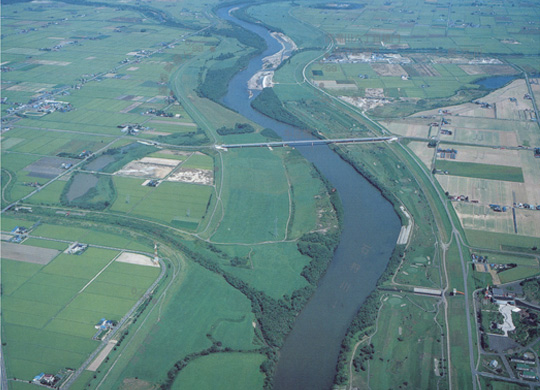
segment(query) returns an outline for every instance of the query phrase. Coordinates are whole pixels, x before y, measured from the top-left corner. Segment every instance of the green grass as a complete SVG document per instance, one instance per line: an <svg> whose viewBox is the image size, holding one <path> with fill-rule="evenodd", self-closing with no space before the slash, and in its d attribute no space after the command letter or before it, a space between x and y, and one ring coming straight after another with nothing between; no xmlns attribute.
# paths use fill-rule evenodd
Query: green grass
<svg viewBox="0 0 540 390"><path fill-rule="evenodd" d="M495 180L518 182L523 183L524 181L522 169L518 167L514 167L498 165L458 162L443 160L438 159L436 163L436 169L447 171L449 175Z"/></svg>
<svg viewBox="0 0 540 390"><path fill-rule="evenodd" d="M272 244L249 247L239 246L235 247L227 246L219 246L219 248L227 253L232 257L238 257L242 259L246 259L246 265L242 267L232 267L230 263L224 264L229 272L241 278L257 289L263 291L270 296L276 299L280 298L286 294L291 295L292 292L308 285L307 281L300 275L304 267L308 264L311 259L300 254L297 249L296 243L284 243L282 244Z"/></svg>
<svg viewBox="0 0 540 390"><path fill-rule="evenodd" d="M176 220L198 223L205 214L210 197L213 192L213 188L209 186L182 183L164 182L155 188L140 202L134 208L129 215L139 216L167 223L171 223Z"/></svg>
<svg viewBox="0 0 540 390"><path fill-rule="evenodd" d="M212 170L214 166L213 158L207 155L203 154L193 154L182 164L182 168L186 168L203 169Z"/></svg>
<svg viewBox="0 0 540 390"><path fill-rule="evenodd" d="M34 238L29 238L24 241L23 245L35 246L43 248L54 249L62 251L66 249L67 249L68 245L69 244L60 242Z"/></svg>
<svg viewBox="0 0 540 390"><path fill-rule="evenodd" d="M202 390L209 390L218 388L223 390L250 389L260 389L263 385L263 377L258 368L265 358L261 355L255 354L246 354L234 353L224 354L222 353L201 357L190 363L185 369L181 371L172 388L175 390L192 388L196 388Z"/></svg>
<svg viewBox="0 0 540 390"><path fill-rule="evenodd" d="M29 203L34 204L38 204L55 205L59 204L61 194L67 182L61 181L57 181L52 183L31 197L26 200Z"/></svg>
<svg viewBox="0 0 540 390"><path fill-rule="evenodd" d="M514 251L520 248L525 252L535 246L538 246L538 242L537 238L519 235L489 232L476 230L466 230L466 235L470 244L476 247L483 248L487 248L500 250L506 247L514 247ZM530 253L535 253L535 251L530 251Z"/></svg>
<svg viewBox="0 0 540 390"><path fill-rule="evenodd" d="M284 238L286 224L288 217L288 186L281 159L269 150L257 148L229 151L224 157L224 168L227 178L224 184L222 198L224 202L226 213L217 233L211 238L214 242L251 242L280 240ZM253 218L254 214L258 218Z"/></svg>
<svg viewBox="0 0 540 390"><path fill-rule="evenodd" d="M230 286L219 276L204 269L194 263L187 263L182 267L181 284L167 294L172 294L169 303L164 306L160 316L161 320L151 325L148 335L140 344L136 353L129 361L123 362L125 366L117 383L111 382L111 387L116 388L120 385L122 378L131 378L136 377L153 383L164 378L167 372L177 360L180 360L189 353L198 352L211 346L212 342L204 335L215 332L223 338L223 347L227 347L229 342L246 347L250 345L254 334L253 327L248 327L252 317L250 303L244 295ZM221 334L220 324L227 322L226 330L227 334Z"/></svg>
<svg viewBox="0 0 540 390"><path fill-rule="evenodd" d="M117 194L116 200L112 205L110 209L113 211L128 212L134 208L153 188L146 186L141 186L144 180L132 178L118 177L114 177L113 180Z"/></svg>
<svg viewBox="0 0 540 390"><path fill-rule="evenodd" d="M8 376L29 380L39 372L57 373L59 369L67 367L79 367L98 343L90 339L96 331L93 326L102 317L118 320L127 312L153 282L159 273L159 269L123 263L112 263L108 268L103 269L118 252L96 248L90 248L80 255L60 255L45 267L34 264L6 260L2 260L3 307L3 321L2 325L4 348L6 354ZM99 271L103 271L86 289L82 289Z"/></svg>
<svg viewBox="0 0 540 390"><path fill-rule="evenodd" d="M424 389L436 387L437 379L434 372L434 358L440 359L442 346L440 334L437 327L432 326L434 313L425 312L417 306L428 309L435 303L435 299L412 296L409 297L416 305L414 305L408 299L398 298L392 295L383 305L383 309L379 318L377 332L371 341L375 348L375 356L369 361L370 372L375 373L391 372L393 375L373 375L370 380L370 387L380 389L397 388L405 382L412 388ZM360 387L365 383L365 373L361 372L362 380L353 384ZM411 373L422 371L426 375L411 375ZM401 327L401 337L399 331ZM368 363L364 363L366 368Z"/></svg>

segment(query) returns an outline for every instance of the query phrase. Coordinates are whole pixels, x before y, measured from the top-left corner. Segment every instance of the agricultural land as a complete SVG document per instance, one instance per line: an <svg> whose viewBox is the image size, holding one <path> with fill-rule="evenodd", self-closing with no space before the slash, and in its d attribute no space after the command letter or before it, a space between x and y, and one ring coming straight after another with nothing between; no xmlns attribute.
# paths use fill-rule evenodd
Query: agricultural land
<svg viewBox="0 0 540 390"><path fill-rule="evenodd" d="M268 29L283 50L266 58L251 84L252 108L267 116L303 130L328 146L370 182L393 207L403 225L388 265L350 323L341 344L332 389L516 389L540 387L540 33L540 5L533 1L481 2L427 0L322 2L318 0L244 2L51 0L47 1L2 0L1 37L1 309L0 388L17 390L45 387L65 389L271 389L282 346L304 307L314 295L339 243L343 214L339 191L286 138L226 107L222 100L233 77L267 47L262 37L218 16L225 4L237 18Z"/></svg>

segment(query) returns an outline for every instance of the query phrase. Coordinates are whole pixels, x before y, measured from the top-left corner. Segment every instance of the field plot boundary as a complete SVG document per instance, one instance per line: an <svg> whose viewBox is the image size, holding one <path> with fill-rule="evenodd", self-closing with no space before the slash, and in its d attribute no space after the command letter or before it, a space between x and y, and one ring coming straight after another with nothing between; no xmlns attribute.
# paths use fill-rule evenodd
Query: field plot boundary
<svg viewBox="0 0 540 390"><path fill-rule="evenodd" d="M50 249L33 246L16 244L7 242L2 244L1 254L2 258L36 264L46 265L60 253L60 251L54 249Z"/></svg>

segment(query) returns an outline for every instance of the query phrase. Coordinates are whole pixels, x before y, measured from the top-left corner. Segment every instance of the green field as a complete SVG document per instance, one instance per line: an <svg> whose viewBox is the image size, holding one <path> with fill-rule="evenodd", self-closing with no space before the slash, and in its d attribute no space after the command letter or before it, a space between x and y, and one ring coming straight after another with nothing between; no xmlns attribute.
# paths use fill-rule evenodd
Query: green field
<svg viewBox="0 0 540 390"><path fill-rule="evenodd" d="M219 388L224 390L229 389L237 389L241 388L250 389L258 389L262 387L263 383L263 377L258 368L263 360L263 356L256 354L239 354L232 353L224 355L217 354L199 358L186 367L177 378L172 389L198 388L196 389L209 390Z"/></svg>
<svg viewBox="0 0 540 390"><path fill-rule="evenodd" d="M397 388L405 382L413 388L422 389L432 388L437 381L435 375L428 375L434 371L434 359L440 360L442 344L440 334L437 328L432 326L434 314L424 310L430 308L436 300L432 299L414 296L407 297L395 295L391 295L384 299L383 308L389 308L382 311L378 321L377 331L371 341L375 348L375 353L370 361L369 357L363 364L364 369L360 369L360 362L356 373L353 367L353 385L363 388L369 383L370 387L379 389L388 388ZM366 372L391 372L393 375L372 375L367 383ZM369 356L362 352L362 348L366 346L365 342L357 351L362 356ZM411 372L419 372L422 371L426 375L411 375ZM358 362L362 358L357 358Z"/></svg>
<svg viewBox="0 0 540 390"><path fill-rule="evenodd" d="M493 180L518 182L523 183L524 181L522 169L518 167L505 166L499 165L472 163L456 162L438 159L436 163L436 169L447 172L450 175L466 177L470 177Z"/></svg>
<svg viewBox="0 0 540 390"><path fill-rule="evenodd" d="M215 242L250 242L280 240L284 238L288 215L288 185L281 160L277 155L267 150L253 149L241 149L228 152L224 157L224 169L227 174L227 179L224 183L222 198L227 211L217 233L212 237ZM255 214L257 218L253 218Z"/></svg>
<svg viewBox="0 0 540 390"><path fill-rule="evenodd" d="M8 341L4 346L4 351L9 358L7 362L8 376L30 380L40 372L55 373L66 367L78 367L98 344L91 339L95 332L94 325L102 317L119 321L158 276L159 269L120 263L110 263L119 252L95 248L90 248L80 255L61 254L46 266L2 259L3 309L4 314L2 328L3 337Z"/></svg>
<svg viewBox="0 0 540 390"><path fill-rule="evenodd" d="M150 333L139 346L135 346L136 354L127 362L123 362L117 385L125 378L137 378L153 383L166 377L167 372L175 362L180 360L190 353L194 353L210 347L212 343L207 334L222 342L224 347L231 347L249 350L256 348L253 343L254 331L251 322L253 318L249 302L244 295L231 287L219 276L204 269L197 265L191 263L183 269L182 284L173 291L171 300L162 313L160 321L151 325ZM261 361L255 355L248 355L253 362ZM254 378L259 375L251 374Z"/></svg>

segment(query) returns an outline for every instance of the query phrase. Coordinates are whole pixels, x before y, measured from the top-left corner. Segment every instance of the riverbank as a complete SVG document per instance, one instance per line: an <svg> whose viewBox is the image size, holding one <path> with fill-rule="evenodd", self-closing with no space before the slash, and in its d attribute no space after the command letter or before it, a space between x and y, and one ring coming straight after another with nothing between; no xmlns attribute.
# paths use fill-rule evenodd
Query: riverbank
<svg viewBox="0 0 540 390"><path fill-rule="evenodd" d="M341 240L333 259L318 284L315 292L294 323L291 331L281 349L274 379L274 389L328 389L334 381L336 363L342 342L350 323L364 300L375 287L376 282L383 273L394 249L400 226L393 208L377 189L370 185L355 169L328 147L317 146L313 148L300 148L296 149L308 160L312 162L340 196L344 211ZM224 10L219 15L264 37L270 49L263 54L251 60L246 70L235 76L229 85L229 91L223 100L224 104L265 128L271 128L285 140L302 139L315 139L311 134L276 121L253 110L246 92L247 81L263 68L263 58L280 51L282 47L266 29L237 20Z"/></svg>

